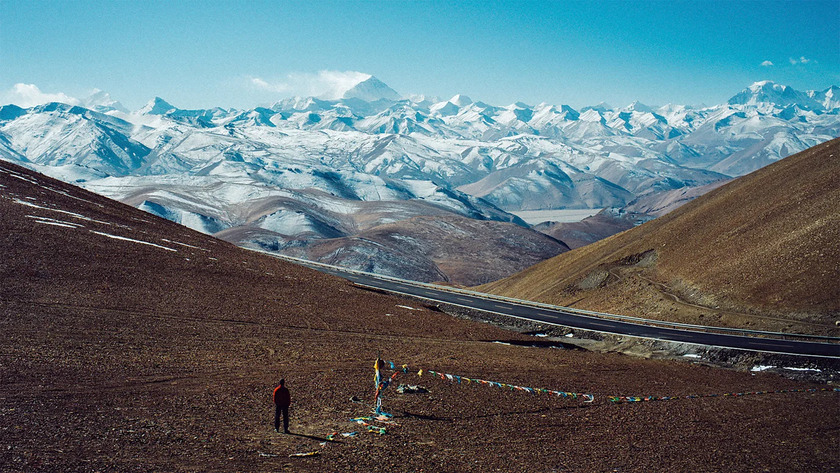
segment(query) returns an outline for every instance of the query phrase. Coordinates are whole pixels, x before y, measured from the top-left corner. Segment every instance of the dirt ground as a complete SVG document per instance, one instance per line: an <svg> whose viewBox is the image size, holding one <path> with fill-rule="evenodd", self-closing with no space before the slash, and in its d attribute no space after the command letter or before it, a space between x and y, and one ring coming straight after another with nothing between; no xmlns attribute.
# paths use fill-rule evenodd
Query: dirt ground
<svg viewBox="0 0 840 473"><path fill-rule="evenodd" d="M415 302L365 291L340 280L241 249L62 184L0 163L0 388L0 472L118 472L435 471L833 471L840 465L840 394L834 392L782 393L620 404L609 403L609 395L671 396L828 387L767 374L718 369L698 364L549 348L532 348L493 342L528 339L524 335L430 310ZM429 394L397 394L392 387L385 392L383 408L394 416L384 435L372 433L349 419L370 414L373 400L373 362L377 356L412 367L394 383L421 384ZM416 375L419 368L530 387L594 394L594 403ZM274 433L271 392L283 376L293 396L291 435ZM318 456L293 458L288 455L315 451ZM320 444L337 431L336 441Z"/></svg>
<svg viewBox="0 0 840 473"><path fill-rule="evenodd" d="M840 431L840 402L835 392L773 394L622 404L608 403L606 395L687 395L818 387L770 375L742 373L685 363L643 360L619 355L598 355L580 351L516 347L484 341L513 335L446 318L436 313L398 308L407 301L391 300L394 318L426 321L438 326L467 326L452 332L472 339L462 341L444 335L413 336L402 331L295 328L274 319L260 322L172 315L166 316L16 303L4 304L3 320L16 319L16 329L3 331L12 336L3 341L3 397L0 463L5 471L275 471L283 469L325 471L828 471L837 466ZM384 409L395 416L385 435L369 433L348 419L371 414L373 365L376 354L411 365L412 370L395 381L427 387L429 394L397 394L393 387L385 392ZM421 368L520 385L595 394L593 403L475 385L458 384L415 373ZM283 375L293 394L291 435L275 434L272 425L271 390ZM328 434L356 432L360 435L320 446ZM319 451L317 458L289 458L289 454Z"/></svg>

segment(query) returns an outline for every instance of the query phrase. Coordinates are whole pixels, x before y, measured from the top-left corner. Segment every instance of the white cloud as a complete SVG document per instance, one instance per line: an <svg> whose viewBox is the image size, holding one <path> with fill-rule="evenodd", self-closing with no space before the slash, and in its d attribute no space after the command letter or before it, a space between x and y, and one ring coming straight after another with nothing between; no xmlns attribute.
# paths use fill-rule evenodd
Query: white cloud
<svg viewBox="0 0 840 473"><path fill-rule="evenodd" d="M793 65L800 64L807 64L813 62L817 62L800 55L800 58L792 58L794 57L789 58L789 62Z"/></svg>
<svg viewBox="0 0 840 473"><path fill-rule="evenodd" d="M314 96L330 100L340 98L345 92L361 82L368 79L372 75L354 71L337 71L323 70L316 73L290 73L285 78L274 81L270 81L257 77L249 77L249 85L261 90L288 95Z"/></svg>
<svg viewBox="0 0 840 473"><path fill-rule="evenodd" d="M36 85L32 84L17 83L9 90L2 92L2 103L7 104L11 103L25 108L52 102L60 102L73 105L77 105L81 102L77 99L60 92L56 93L46 93L41 91Z"/></svg>
<svg viewBox="0 0 840 473"><path fill-rule="evenodd" d="M775 65L772 63L774 62L768 61L770 60L766 60L761 63L761 66L767 67Z"/></svg>
<svg viewBox="0 0 840 473"><path fill-rule="evenodd" d="M252 77L249 79L251 84L257 88L274 92L286 92L283 88L278 85L273 85L260 78Z"/></svg>

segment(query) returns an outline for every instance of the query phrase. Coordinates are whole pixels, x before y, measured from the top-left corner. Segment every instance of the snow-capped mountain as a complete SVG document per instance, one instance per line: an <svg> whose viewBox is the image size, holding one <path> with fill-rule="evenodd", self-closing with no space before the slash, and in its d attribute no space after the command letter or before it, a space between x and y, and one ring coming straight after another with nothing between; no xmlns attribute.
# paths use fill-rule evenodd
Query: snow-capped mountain
<svg viewBox="0 0 840 473"><path fill-rule="evenodd" d="M649 106L636 102L620 109L604 104L577 110L565 105L515 103L496 107L459 94L444 102L423 97L405 98L371 75L332 100L310 97L280 100L269 108L183 110L157 97L132 114L100 90L81 106L54 103L25 109L12 105L0 107L0 156L209 233L236 234L240 244L249 242L278 250L325 238L348 237L376 226L418 216L444 214L486 220L522 222L508 212L545 209L619 207L648 193L705 185L727 177L742 175L777 160L840 135L840 88L803 92L767 81L754 83L719 106L697 108L681 105Z"/></svg>
<svg viewBox="0 0 840 473"><path fill-rule="evenodd" d="M368 102L375 102L380 100L393 101L397 101L402 98L399 94L387 85L375 77L372 76L367 79L360 82L342 94L341 98L345 100L356 99Z"/></svg>
<svg viewBox="0 0 840 473"><path fill-rule="evenodd" d="M809 93L797 91L791 87L774 83L770 81L761 81L753 84L743 91L730 99L728 103L732 105L748 105L765 109L770 110L774 108L784 108L792 106L796 106L802 109L815 110L822 110L823 106L819 101L814 99L816 92L812 91Z"/></svg>
<svg viewBox="0 0 840 473"><path fill-rule="evenodd" d="M104 113L114 111L128 113L129 111L119 102L111 97L107 92L97 89L92 92L92 94L80 102L81 106L92 110Z"/></svg>
<svg viewBox="0 0 840 473"><path fill-rule="evenodd" d="M840 87L833 86L821 92L813 91L808 92L808 96L822 104L824 110L832 110L840 108Z"/></svg>
<svg viewBox="0 0 840 473"><path fill-rule="evenodd" d="M159 97L156 97L147 103L140 109L136 113L140 115L165 115L178 109Z"/></svg>

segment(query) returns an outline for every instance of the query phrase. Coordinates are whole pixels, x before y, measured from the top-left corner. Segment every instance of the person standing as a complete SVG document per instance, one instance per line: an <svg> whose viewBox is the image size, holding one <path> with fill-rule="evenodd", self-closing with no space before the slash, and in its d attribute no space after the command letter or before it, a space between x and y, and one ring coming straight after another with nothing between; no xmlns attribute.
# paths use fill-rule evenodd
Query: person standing
<svg viewBox="0 0 840 473"><path fill-rule="evenodd" d="M285 380L281 379L273 394L273 398L275 406L275 416L274 423L275 431L279 433L279 420L282 412L283 420L284 433L289 434L289 407L291 403L290 392L285 386Z"/></svg>

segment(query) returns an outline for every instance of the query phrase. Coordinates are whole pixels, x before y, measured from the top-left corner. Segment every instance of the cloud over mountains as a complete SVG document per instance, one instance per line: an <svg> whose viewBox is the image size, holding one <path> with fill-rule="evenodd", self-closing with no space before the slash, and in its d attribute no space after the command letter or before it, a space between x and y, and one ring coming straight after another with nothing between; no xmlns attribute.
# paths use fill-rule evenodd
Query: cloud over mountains
<svg viewBox="0 0 840 473"><path fill-rule="evenodd" d="M78 105L80 101L61 92L53 93L42 92L35 84L16 83L11 89L2 92L0 96L0 100L4 104L13 103L23 107L30 107L51 102L60 102L72 105Z"/></svg>
<svg viewBox="0 0 840 473"><path fill-rule="evenodd" d="M295 72L287 74L284 78L273 80L268 80L258 77L249 77L248 81L251 87L266 91L298 96L309 96L316 97L326 100L335 100L341 98L344 93L364 81L370 78L370 74L354 71L322 70L316 73Z"/></svg>

